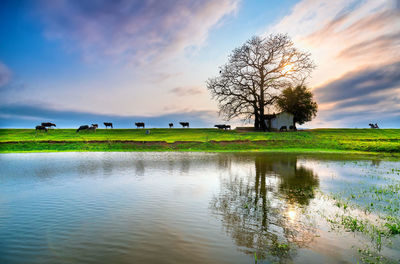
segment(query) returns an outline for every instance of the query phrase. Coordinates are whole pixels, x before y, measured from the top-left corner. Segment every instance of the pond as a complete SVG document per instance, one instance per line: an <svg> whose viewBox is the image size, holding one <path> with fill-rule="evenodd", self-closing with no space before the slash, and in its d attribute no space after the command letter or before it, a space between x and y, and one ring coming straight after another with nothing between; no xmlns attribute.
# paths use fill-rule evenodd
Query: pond
<svg viewBox="0 0 400 264"><path fill-rule="evenodd" d="M273 153L92 153L56 153L0 154L0 263L358 263L400 263L400 161L358 156Z"/></svg>

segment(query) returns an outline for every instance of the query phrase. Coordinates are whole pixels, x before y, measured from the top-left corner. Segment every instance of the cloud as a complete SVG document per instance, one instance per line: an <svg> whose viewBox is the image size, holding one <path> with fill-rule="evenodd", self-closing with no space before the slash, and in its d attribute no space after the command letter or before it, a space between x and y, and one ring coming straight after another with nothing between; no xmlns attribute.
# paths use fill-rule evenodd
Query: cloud
<svg viewBox="0 0 400 264"><path fill-rule="evenodd" d="M334 102L347 99L362 97L384 91L385 90L399 88L400 86L400 62L384 66L358 71L350 72L336 80L316 89L315 92L319 102Z"/></svg>
<svg viewBox="0 0 400 264"><path fill-rule="evenodd" d="M382 128L397 128L400 121L400 112L395 110L391 110L383 111L381 109L374 107L367 107L356 111L353 109L348 108L338 109L338 111L332 112L327 112L327 111L323 113L324 117L323 120L330 124L338 122L347 126L348 127L364 127L369 128L368 123L377 123Z"/></svg>
<svg viewBox="0 0 400 264"><path fill-rule="evenodd" d="M362 122L371 118L393 120L388 123L399 119L395 115L400 112L400 106L397 100L400 87L400 52L400 9L396 0L385 0L381 1L369 0L338 0L334 1L326 0L303 0L296 4L289 14L267 29L266 34L273 32L286 32L293 38L295 45L310 52L317 65L309 84L313 89L320 109L316 120L310 123L311 126L318 126L322 124L330 126L354 125L356 116Z"/></svg>
<svg viewBox="0 0 400 264"><path fill-rule="evenodd" d="M369 68L364 70L351 72L315 90L317 101L323 104L332 104L331 106L320 111L319 118L322 123L342 125L353 127L366 127L369 122L379 123L381 127L397 127L400 122L400 62L379 67Z"/></svg>
<svg viewBox="0 0 400 264"><path fill-rule="evenodd" d="M57 1L42 1L39 7L39 13L42 17L47 28L46 35L51 38L66 40L67 46L76 47L82 50L86 59L95 59L99 57L116 57L119 61L153 62L182 51L189 47L196 47L202 45L206 39L210 29L217 24L226 16L237 10L238 0L225 0L217 1L207 0L203 1L165 0L161 1L141 0L132 1L126 0L107 1L103 0L75 1L59 0Z"/></svg>
<svg viewBox="0 0 400 264"><path fill-rule="evenodd" d="M0 89L5 86L11 81L12 75L11 71L10 71L6 65L1 62L0 63Z"/></svg>
<svg viewBox="0 0 400 264"><path fill-rule="evenodd" d="M180 97L188 96L192 96L198 94L202 94L204 91L205 90L199 87L177 87L172 89L169 92L176 95Z"/></svg>
<svg viewBox="0 0 400 264"><path fill-rule="evenodd" d="M362 41L358 43L354 44L347 48L341 51L338 55L338 57L355 58L353 57L363 56L367 53L373 51L383 51L388 50L395 49L400 46L400 32L397 32L393 34L388 34L374 38L374 39ZM377 56L380 54L376 54Z"/></svg>
<svg viewBox="0 0 400 264"><path fill-rule="evenodd" d="M387 64L400 61L400 53L396 51L400 50L400 11L394 0L377 1L373 0L362 1L358 0L339 0L335 1L323 0L319 1L305 0L295 5L291 12L275 25L269 28L269 32L288 32L294 39L296 45L311 52L318 67L313 74L312 83L318 86L325 82L337 78L350 71L382 64Z"/></svg>
<svg viewBox="0 0 400 264"><path fill-rule="evenodd" d="M39 105L6 104L0 106L0 127L29 127L31 128L42 122L46 122L51 121L56 123L58 128L69 127L78 127L79 125L95 123L101 124L104 122L113 122L115 128L134 128L134 122L145 122L147 127L167 127L170 122L177 123L181 121L185 121L190 122L191 127L210 127L217 121L217 113L214 111L209 111L205 110L201 111L190 110L154 116L124 116L103 114L66 110L56 110Z"/></svg>

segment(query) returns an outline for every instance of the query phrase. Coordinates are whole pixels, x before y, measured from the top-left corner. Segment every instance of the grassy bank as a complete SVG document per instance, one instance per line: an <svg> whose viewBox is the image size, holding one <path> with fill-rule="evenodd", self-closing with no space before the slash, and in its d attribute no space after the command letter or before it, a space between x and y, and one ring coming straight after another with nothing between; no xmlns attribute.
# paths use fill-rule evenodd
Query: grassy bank
<svg viewBox="0 0 400 264"><path fill-rule="evenodd" d="M74 129L54 129L47 132L36 132L31 129L0 129L0 152L35 152L58 151L329 151L366 152L400 154L400 129L318 129L294 132L272 133L256 132L224 131L213 129L151 129L148 136L143 129L99 129L96 133L90 132L76 133Z"/></svg>

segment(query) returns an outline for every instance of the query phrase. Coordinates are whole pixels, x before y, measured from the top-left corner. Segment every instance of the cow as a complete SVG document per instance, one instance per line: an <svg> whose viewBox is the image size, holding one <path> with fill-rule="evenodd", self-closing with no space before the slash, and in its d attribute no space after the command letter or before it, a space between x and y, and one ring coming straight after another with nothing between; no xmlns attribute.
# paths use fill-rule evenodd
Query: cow
<svg viewBox="0 0 400 264"><path fill-rule="evenodd" d="M145 128L145 123L143 122L137 122L134 124L138 127L137 128L143 127L141 128Z"/></svg>
<svg viewBox="0 0 400 264"><path fill-rule="evenodd" d="M53 123L49 122L43 122L45 123L41 123L41 127L42 126L50 128L53 126L55 127L57 126Z"/></svg>
<svg viewBox="0 0 400 264"><path fill-rule="evenodd" d="M46 133L48 130L48 128L47 127L42 125L39 125L35 127L36 132L37 130L41 131L39 130L44 130Z"/></svg>
<svg viewBox="0 0 400 264"><path fill-rule="evenodd" d="M87 125L83 125L79 127L76 132L78 132L82 130L88 130L89 128L89 126Z"/></svg>
<svg viewBox="0 0 400 264"><path fill-rule="evenodd" d="M94 125L91 126L86 130L96 132L97 126L92 126Z"/></svg>
<svg viewBox="0 0 400 264"><path fill-rule="evenodd" d="M180 126L181 124L184 129L185 127L189 128L189 122L180 122Z"/></svg>
<svg viewBox="0 0 400 264"><path fill-rule="evenodd" d="M173 123L169 123L169 128L173 128Z"/></svg>
<svg viewBox="0 0 400 264"><path fill-rule="evenodd" d="M289 129L293 131L297 131L297 130L296 126L291 125L290 127L289 125Z"/></svg>
<svg viewBox="0 0 400 264"><path fill-rule="evenodd" d="M379 125L378 127L377 123L373 124L371 123L369 124L370 128L375 129L379 129Z"/></svg>
<svg viewBox="0 0 400 264"><path fill-rule="evenodd" d="M287 126L281 126L281 128L279 130L280 132L287 131Z"/></svg>
<svg viewBox="0 0 400 264"><path fill-rule="evenodd" d="M230 125L221 124L213 126L219 129L226 129L224 130L228 129L231 129L231 126Z"/></svg>
<svg viewBox="0 0 400 264"><path fill-rule="evenodd" d="M98 124L91 124L91 126L96 128L97 129L98 128Z"/></svg>
<svg viewBox="0 0 400 264"><path fill-rule="evenodd" d="M110 126L112 128L113 128L113 124L110 122L106 122L102 123L105 125L106 129L108 129L106 128Z"/></svg>

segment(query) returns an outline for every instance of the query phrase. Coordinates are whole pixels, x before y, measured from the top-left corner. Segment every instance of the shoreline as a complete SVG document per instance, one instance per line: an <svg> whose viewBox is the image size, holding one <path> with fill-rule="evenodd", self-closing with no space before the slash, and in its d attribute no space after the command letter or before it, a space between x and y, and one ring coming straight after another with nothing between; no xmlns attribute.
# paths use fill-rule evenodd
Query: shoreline
<svg viewBox="0 0 400 264"><path fill-rule="evenodd" d="M309 146L304 146L300 147L301 142L297 142L296 146L289 147L283 147L278 143L289 142L290 141L224 141L220 142L216 141L203 142L197 141L182 141L170 143L163 141L71 141L59 142L55 141L21 142L0 142L0 154L13 153L37 153L80 152L198 152L219 153L223 152L230 153L242 153L246 152L257 153L274 153L285 153L338 154L345 154L392 157L400 158L400 152L372 151L343 149L321 148L317 148Z"/></svg>

